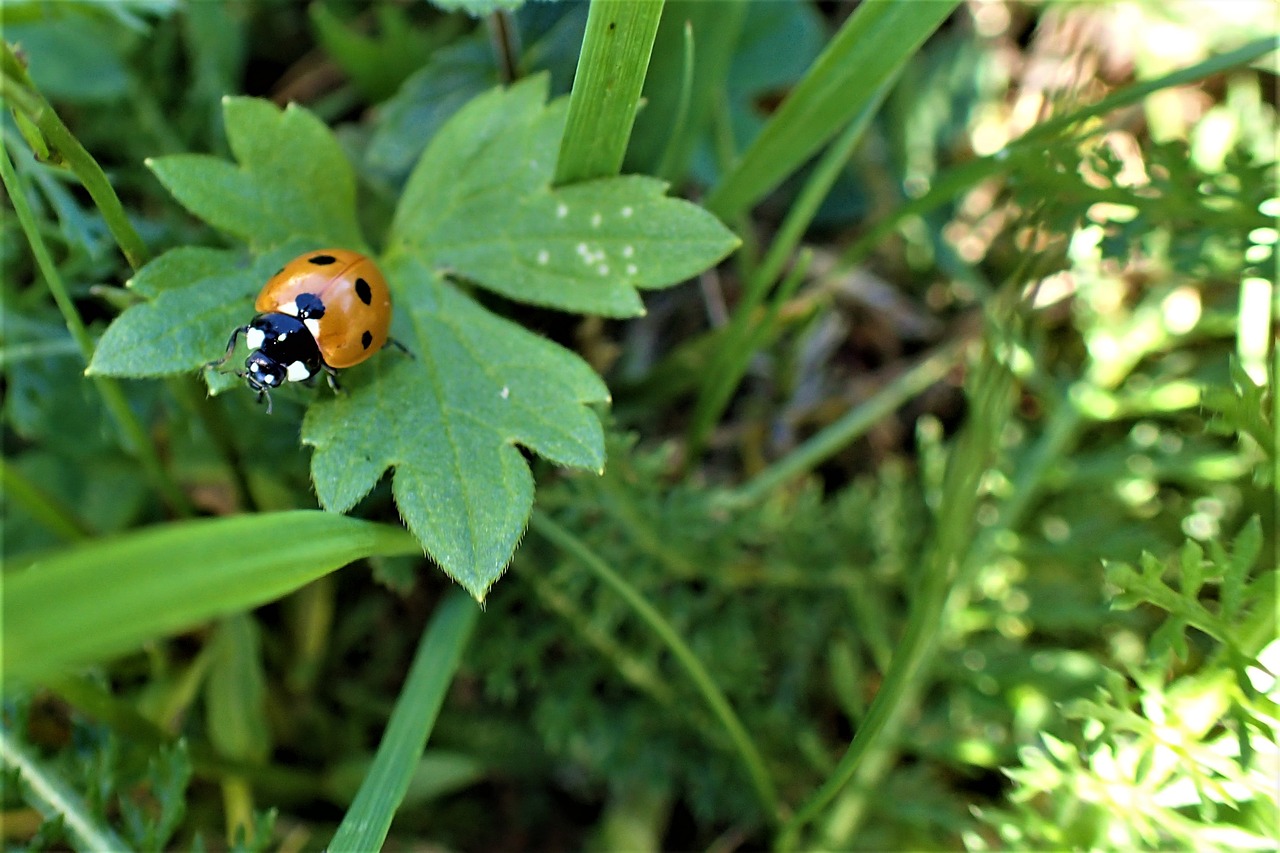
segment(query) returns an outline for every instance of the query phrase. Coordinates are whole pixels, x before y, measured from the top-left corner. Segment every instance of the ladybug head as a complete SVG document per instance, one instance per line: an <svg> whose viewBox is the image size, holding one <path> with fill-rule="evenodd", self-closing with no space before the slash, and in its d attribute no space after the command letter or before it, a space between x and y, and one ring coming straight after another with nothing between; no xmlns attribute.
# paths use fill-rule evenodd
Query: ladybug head
<svg viewBox="0 0 1280 853"><path fill-rule="evenodd" d="M244 375L247 383L252 388L260 392L267 389L280 387L286 380L286 368L276 360L257 349L250 354L245 363L246 371Z"/></svg>

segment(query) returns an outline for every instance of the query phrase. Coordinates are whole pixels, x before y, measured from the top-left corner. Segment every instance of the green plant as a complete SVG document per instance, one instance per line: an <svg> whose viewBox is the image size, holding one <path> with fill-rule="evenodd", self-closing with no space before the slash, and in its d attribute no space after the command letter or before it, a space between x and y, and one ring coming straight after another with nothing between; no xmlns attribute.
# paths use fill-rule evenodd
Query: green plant
<svg viewBox="0 0 1280 853"><path fill-rule="evenodd" d="M1259 61L1275 39L1194 20L1178 7L873 2L849 10L808 3L319 3L309 7L131 0L108 4L6 3L0 169L15 215L0 222L3 277L4 801L7 837L28 847L298 849L416 846L621 849L1256 848L1275 835L1275 660L1275 113ZM269 418L233 378L204 370L282 261L323 244L374 255L394 287L395 333L412 355L387 351L345 373L343 394L290 387ZM1167 27L1199 51L1169 63L1163 50L1123 50Z"/></svg>

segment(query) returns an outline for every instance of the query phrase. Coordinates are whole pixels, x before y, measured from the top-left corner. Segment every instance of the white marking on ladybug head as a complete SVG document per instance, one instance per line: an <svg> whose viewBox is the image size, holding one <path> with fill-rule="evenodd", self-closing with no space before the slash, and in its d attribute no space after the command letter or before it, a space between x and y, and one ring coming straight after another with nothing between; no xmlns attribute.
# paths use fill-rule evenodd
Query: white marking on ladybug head
<svg viewBox="0 0 1280 853"><path fill-rule="evenodd" d="M298 360L288 365L286 372L286 377L289 381L300 382L310 377L311 373L303 363Z"/></svg>
<svg viewBox="0 0 1280 853"><path fill-rule="evenodd" d="M246 344L249 350L257 350L261 348L265 340L265 332L257 328L249 328L245 334L245 338Z"/></svg>
<svg viewBox="0 0 1280 853"><path fill-rule="evenodd" d="M318 340L320 333L320 320L313 318L308 318L302 322L310 332L314 338Z"/></svg>
<svg viewBox="0 0 1280 853"><path fill-rule="evenodd" d="M290 302L279 305L278 312L281 313L296 317L299 315L299 310L295 300Z"/></svg>

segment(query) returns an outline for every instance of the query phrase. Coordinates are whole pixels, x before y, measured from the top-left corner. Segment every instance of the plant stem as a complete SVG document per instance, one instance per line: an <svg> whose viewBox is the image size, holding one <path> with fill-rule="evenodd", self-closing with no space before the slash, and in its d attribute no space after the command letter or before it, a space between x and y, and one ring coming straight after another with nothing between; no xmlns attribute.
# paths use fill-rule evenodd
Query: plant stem
<svg viewBox="0 0 1280 853"><path fill-rule="evenodd" d="M114 853L129 849L122 839L107 826L98 822L85 802L68 784L15 740L7 729L0 727L0 752L4 765L18 771L20 782L46 818L61 818L77 849Z"/></svg>
<svg viewBox="0 0 1280 853"><path fill-rule="evenodd" d="M23 508L40 524L63 539L73 541L82 541L93 534L68 506L33 483L6 458L0 458L0 481L8 500Z"/></svg>
<svg viewBox="0 0 1280 853"><path fill-rule="evenodd" d="M144 243L130 222L120 201L103 170L65 125L52 107L38 91L8 45L0 45L0 65L3 71L0 95L30 120L76 175L90 195L130 266L136 270L145 264L149 254Z"/></svg>
<svg viewBox="0 0 1280 853"><path fill-rule="evenodd" d="M728 734L746 768L767 820L771 823L778 821L780 805L774 784L754 743L719 687L693 652L667 620L635 588L619 575L578 538L542 512L535 510L530 521L530 527L549 541L580 561L601 581L616 592L666 646L684 669Z"/></svg>
<svg viewBox="0 0 1280 853"><path fill-rule="evenodd" d="M86 364L92 359L93 343L71 299L37 226L35 217L27 201L26 184L14 169L4 142L0 139L0 176L42 275ZM91 378L110 414L123 435L127 449L138 458L149 481L177 513L183 516L191 516L193 511L186 497L166 473L150 438L130 407L119 384L113 378L96 376Z"/></svg>

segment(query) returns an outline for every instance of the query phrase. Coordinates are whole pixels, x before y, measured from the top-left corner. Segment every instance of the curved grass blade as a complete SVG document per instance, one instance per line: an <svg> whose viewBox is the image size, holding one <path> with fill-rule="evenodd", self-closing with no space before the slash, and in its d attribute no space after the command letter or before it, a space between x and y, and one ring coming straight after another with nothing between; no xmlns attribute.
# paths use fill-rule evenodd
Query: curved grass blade
<svg viewBox="0 0 1280 853"><path fill-rule="evenodd" d="M248 609L280 597L345 564L372 555L421 554L416 541L403 529L318 511L293 511L175 523L63 550L5 577L3 606L4 678L21 680L40 679L73 665L110 659L155 638L176 633L213 618Z"/></svg>

